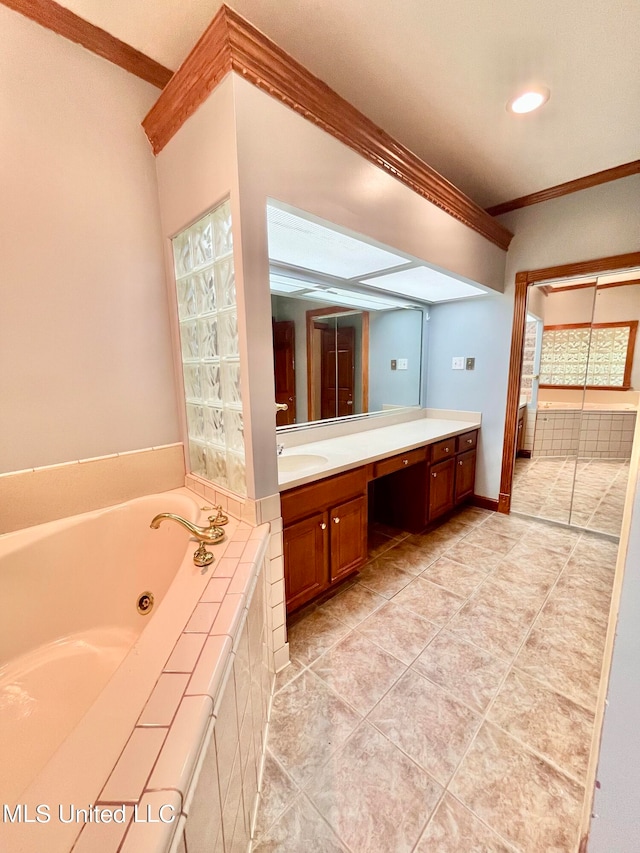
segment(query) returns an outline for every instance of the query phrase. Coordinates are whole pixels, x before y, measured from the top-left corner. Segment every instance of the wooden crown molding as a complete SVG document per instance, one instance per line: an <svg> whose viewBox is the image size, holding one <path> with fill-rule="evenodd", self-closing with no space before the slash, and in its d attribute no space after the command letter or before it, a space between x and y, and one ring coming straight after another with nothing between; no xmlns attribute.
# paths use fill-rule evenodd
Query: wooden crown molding
<svg viewBox="0 0 640 853"><path fill-rule="evenodd" d="M640 160L636 160L570 181L487 208L486 212L492 216L498 216L515 210L586 189L608 182L640 173Z"/></svg>
<svg viewBox="0 0 640 853"><path fill-rule="evenodd" d="M223 5L205 32L164 90L157 102L142 122L155 154L159 153L182 125L199 107L228 72L233 70L253 84L308 119L367 159L388 172L423 197L503 249L507 249L513 235L474 202L404 146L375 124L228 6Z"/></svg>
<svg viewBox="0 0 640 853"><path fill-rule="evenodd" d="M142 79L161 89L165 86L173 75L172 71L104 30L90 23L52 0L0 0L3 5L22 14L39 24L72 41Z"/></svg>

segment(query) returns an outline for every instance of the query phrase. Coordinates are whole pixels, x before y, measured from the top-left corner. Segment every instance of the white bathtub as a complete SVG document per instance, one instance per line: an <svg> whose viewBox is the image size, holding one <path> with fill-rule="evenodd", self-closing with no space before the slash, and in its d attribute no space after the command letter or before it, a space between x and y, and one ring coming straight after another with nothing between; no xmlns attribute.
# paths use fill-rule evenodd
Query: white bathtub
<svg viewBox="0 0 640 853"><path fill-rule="evenodd" d="M26 804L30 818L41 803L50 806L52 815L60 803L86 807L97 800L155 685L162 669L239 526L230 518L225 541L211 547L216 557L213 566L197 569L192 558L196 545L186 530L169 520L153 531L148 524L159 512L173 512L199 524L207 522L201 498L184 488L96 511L0 536L0 804ZM55 823L53 816L50 825L0 822L0 850L70 850L82 826ZM139 595L151 591L155 602L150 614L140 615L136 607Z"/></svg>

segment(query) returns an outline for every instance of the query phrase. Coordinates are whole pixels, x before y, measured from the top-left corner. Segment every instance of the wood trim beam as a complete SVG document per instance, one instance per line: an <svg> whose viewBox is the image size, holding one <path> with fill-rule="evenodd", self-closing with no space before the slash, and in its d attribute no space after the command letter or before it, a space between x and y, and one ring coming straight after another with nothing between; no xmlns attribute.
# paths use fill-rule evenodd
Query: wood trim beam
<svg viewBox="0 0 640 853"><path fill-rule="evenodd" d="M599 259L573 263L532 270L526 273L528 284L533 284L550 279L596 274L603 274L623 269L631 269L640 265L640 251L621 255L611 256Z"/></svg>
<svg viewBox="0 0 640 853"><path fill-rule="evenodd" d="M90 23L52 0L0 0L0 3L81 46L159 88L163 89L173 75L172 71L104 30Z"/></svg>
<svg viewBox="0 0 640 853"><path fill-rule="evenodd" d="M203 35L144 120L143 125L155 153L159 153L182 125L199 107L228 72L232 70L321 128L443 210L503 249L507 249L513 235L468 197L404 146L375 124L233 10L223 4Z"/></svg>
<svg viewBox="0 0 640 853"><path fill-rule="evenodd" d="M520 197L486 208L486 212L493 216L497 216L528 206L543 202L612 181L640 173L640 160L635 160L627 163L556 185L540 191Z"/></svg>
<svg viewBox="0 0 640 853"><path fill-rule="evenodd" d="M517 426L521 378L528 287L527 272L516 273L513 323L509 367L509 377L507 395L500 490L498 505L498 512L509 514L511 501L511 490L515 460L517 437Z"/></svg>
<svg viewBox="0 0 640 853"><path fill-rule="evenodd" d="M602 284L598 284L597 289L598 291L604 289L618 287L640 285L640 278L631 280Z"/></svg>
<svg viewBox="0 0 640 853"><path fill-rule="evenodd" d="M367 413L369 410L369 354L370 350L369 345L369 311L362 311L362 318L361 367L362 397L362 413Z"/></svg>

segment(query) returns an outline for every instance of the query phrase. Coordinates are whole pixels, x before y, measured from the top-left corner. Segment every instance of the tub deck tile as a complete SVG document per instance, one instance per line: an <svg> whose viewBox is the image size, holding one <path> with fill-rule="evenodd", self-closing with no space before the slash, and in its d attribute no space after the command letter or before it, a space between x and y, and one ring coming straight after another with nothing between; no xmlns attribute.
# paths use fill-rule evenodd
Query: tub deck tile
<svg viewBox="0 0 640 853"><path fill-rule="evenodd" d="M186 673L162 673L151 695L138 720L137 726L170 726L188 683L190 676Z"/></svg>
<svg viewBox="0 0 640 853"><path fill-rule="evenodd" d="M213 710L213 700L208 696L184 696L146 787L147 791L177 789L185 798Z"/></svg>
<svg viewBox="0 0 640 853"><path fill-rule="evenodd" d="M140 798L146 782L159 755L168 733L168 729L159 727L137 727L133 732L100 795L100 801L115 803L137 802Z"/></svg>
<svg viewBox="0 0 640 853"><path fill-rule="evenodd" d="M232 646L231 638L226 635L208 636L202 652L186 689L186 696L207 695L213 702L218 694L227 665Z"/></svg>

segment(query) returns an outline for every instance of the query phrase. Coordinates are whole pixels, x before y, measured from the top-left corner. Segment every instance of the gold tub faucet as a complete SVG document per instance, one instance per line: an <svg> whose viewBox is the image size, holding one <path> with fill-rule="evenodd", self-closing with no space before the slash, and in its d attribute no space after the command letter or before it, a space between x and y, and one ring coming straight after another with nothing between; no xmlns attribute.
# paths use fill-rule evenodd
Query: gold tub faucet
<svg viewBox="0 0 640 853"><path fill-rule="evenodd" d="M224 540L225 533L221 528L214 523L218 520L216 516L209 516L209 527L201 527L194 524L181 516L171 513L160 513L154 517L150 525L151 528L158 529L163 520L168 519L175 521L191 533L193 537L197 539L200 544L198 548L194 553L194 562L196 566L201 567L209 565L214 559L214 555L210 552L206 550L205 544L214 544Z"/></svg>

